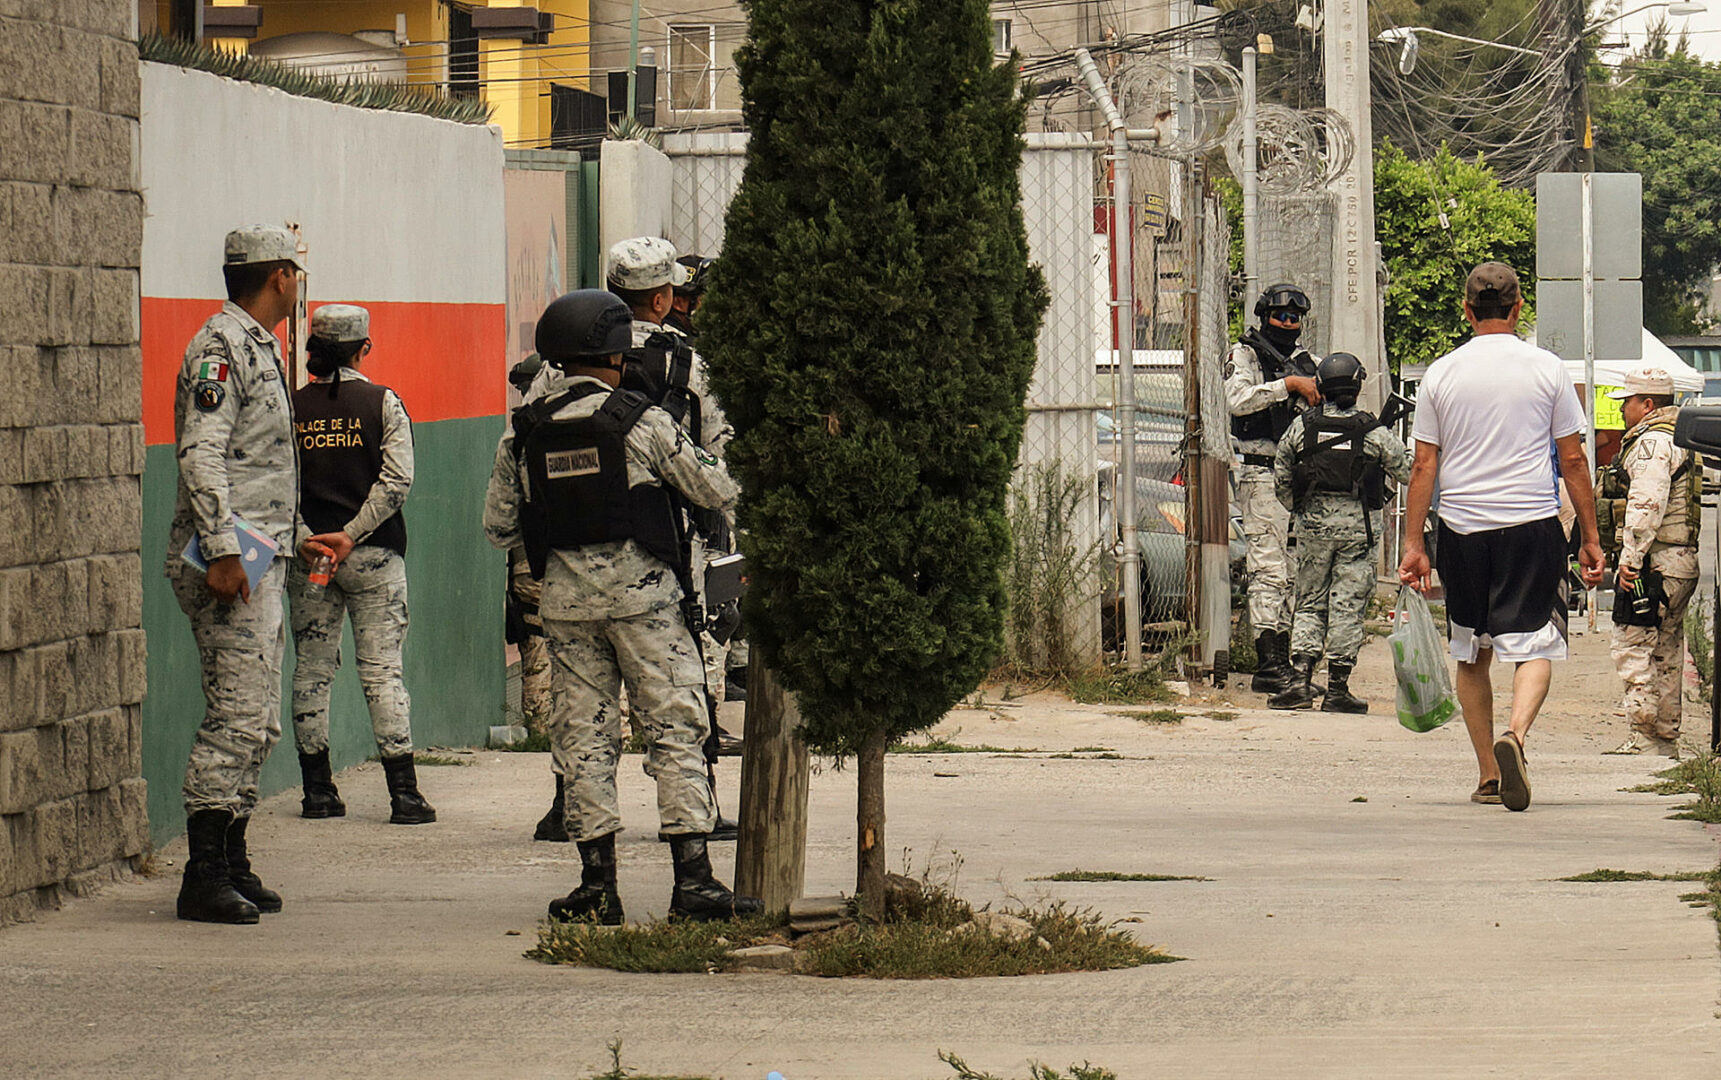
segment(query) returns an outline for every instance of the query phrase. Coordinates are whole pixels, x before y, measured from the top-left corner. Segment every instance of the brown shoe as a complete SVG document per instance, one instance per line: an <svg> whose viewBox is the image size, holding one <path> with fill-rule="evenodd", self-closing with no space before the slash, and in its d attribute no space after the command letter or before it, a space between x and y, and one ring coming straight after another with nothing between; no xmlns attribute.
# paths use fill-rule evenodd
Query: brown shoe
<svg viewBox="0 0 1721 1080"><path fill-rule="evenodd" d="M1482 781L1470 797L1472 803L1496 805L1501 804L1500 785L1498 780Z"/></svg>
<svg viewBox="0 0 1721 1080"><path fill-rule="evenodd" d="M1531 799L1531 790L1522 743L1514 733L1508 730L1495 741L1493 748L1494 755L1501 771L1499 790L1502 804L1510 811L1523 811L1529 806Z"/></svg>

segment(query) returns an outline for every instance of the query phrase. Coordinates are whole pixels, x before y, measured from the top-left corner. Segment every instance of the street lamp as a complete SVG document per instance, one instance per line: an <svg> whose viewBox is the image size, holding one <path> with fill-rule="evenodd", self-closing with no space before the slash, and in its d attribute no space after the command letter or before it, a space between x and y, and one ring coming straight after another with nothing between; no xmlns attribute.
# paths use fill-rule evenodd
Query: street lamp
<svg viewBox="0 0 1721 1080"><path fill-rule="evenodd" d="M1398 67L1401 74L1409 75L1414 68L1419 52L1419 35L1425 34L1476 45L1488 46L1515 53L1539 57L1547 55L1542 51L1499 42L1460 35L1428 27L1391 27L1377 34L1377 40L1384 43L1401 45ZM1582 27L1580 36L1587 34L1628 17L1654 8L1665 7L1670 15L1682 17L1706 13L1707 5L1699 0L1675 0L1675 2L1661 2L1646 4L1630 11L1608 16Z"/></svg>

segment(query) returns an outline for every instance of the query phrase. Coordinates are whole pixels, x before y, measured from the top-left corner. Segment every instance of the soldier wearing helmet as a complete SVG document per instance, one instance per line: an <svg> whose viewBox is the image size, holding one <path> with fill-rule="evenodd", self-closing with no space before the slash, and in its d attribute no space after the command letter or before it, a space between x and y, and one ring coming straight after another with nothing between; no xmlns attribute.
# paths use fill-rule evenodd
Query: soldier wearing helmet
<svg viewBox="0 0 1721 1080"><path fill-rule="evenodd" d="M1297 542L1296 604L1291 637L1291 685L1268 701L1273 708L1306 709L1314 706L1313 674L1324 655L1329 671L1322 712L1366 713L1368 703L1350 692L1348 681L1365 636L1363 619L1375 585L1373 555L1388 480L1407 482L1412 467L1404 444L1372 414L1355 408L1367 372L1356 356L1338 351L1322 360L1317 369L1317 387L1324 401L1293 419L1279 442L1274 464L1275 494L1282 506L1295 514Z"/></svg>
<svg viewBox="0 0 1721 1080"><path fill-rule="evenodd" d="M672 310L664 317L664 325L671 327L685 336L691 341L697 341L692 321L701 303L709 281L709 271L715 260L695 254L686 254L675 260L686 269L687 276L684 282L673 286Z"/></svg>
<svg viewBox="0 0 1721 1080"><path fill-rule="evenodd" d="M619 696L622 685L648 738L651 772L656 781L661 833L670 841L675 881L669 908L672 917L711 920L760 911L759 901L736 896L713 876L706 844L717 815L701 749L709 733L698 650L680 610L691 588L682 543L680 501L723 510L738 493L720 459L693 442L664 409L622 386L623 353L631 347L633 315L622 299L601 290L580 290L553 301L537 323L536 346L548 368L533 386L539 397L518 409L497 450L483 517L487 539L504 550L523 543L534 575L543 581L539 610L552 662L554 736L566 771L564 819L583 862L580 886L548 906L552 919L596 918L609 926L624 921L616 879L616 835L621 828L615 778L622 742Z"/></svg>
<svg viewBox="0 0 1721 1080"><path fill-rule="evenodd" d="M1261 293L1253 309L1258 321L1231 349L1223 373L1235 451L1239 456L1238 493L1246 540L1250 623L1256 635L1257 669L1250 688L1259 693L1276 693L1288 686L1292 583L1287 546L1289 517L1275 494L1273 467L1278 444L1299 409L1320 401L1315 380L1317 360L1297 343L1311 303L1305 293L1293 284L1274 284Z"/></svg>

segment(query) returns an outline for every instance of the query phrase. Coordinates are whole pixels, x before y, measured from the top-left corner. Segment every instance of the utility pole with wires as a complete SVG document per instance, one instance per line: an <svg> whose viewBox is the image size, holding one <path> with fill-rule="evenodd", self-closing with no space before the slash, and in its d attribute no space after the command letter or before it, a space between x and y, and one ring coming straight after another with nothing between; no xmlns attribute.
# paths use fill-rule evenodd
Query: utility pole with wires
<svg viewBox="0 0 1721 1080"><path fill-rule="evenodd" d="M1364 359L1370 376L1359 398L1359 407L1377 412L1384 400L1389 365L1380 344L1383 335L1379 256L1375 239L1368 8L1366 0L1329 0L1325 7L1324 24L1326 105L1344 118L1354 137L1354 153L1332 186L1337 197L1330 320L1327 340L1333 350L1350 352Z"/></svg>

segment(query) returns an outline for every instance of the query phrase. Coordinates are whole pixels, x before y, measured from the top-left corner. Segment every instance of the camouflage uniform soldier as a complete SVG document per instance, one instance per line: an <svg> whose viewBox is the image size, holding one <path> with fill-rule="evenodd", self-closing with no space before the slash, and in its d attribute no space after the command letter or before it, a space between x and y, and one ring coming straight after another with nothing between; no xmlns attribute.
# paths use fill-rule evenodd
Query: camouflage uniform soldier
<svg viewBox="0 0 1721 1080"><path fill-rule="evenodd" d="M542 623L537 612L542 584L532 577L524 548L516 547L508 552L509 594L508 643L516 646L519 653L521 685L521 713L526 728L533 733L548 732L551 712L548 653L544 642ZM525 401L530 401L532 385L544 367L540 356L535 352L510 369L509 380ZM560 823L560 792L553 811ZM564 829L558 839L567 841ZM539 834L536 839L553 839Z"/></svg>
<svg viewBox="0 0 1721 1080"><path fill-rule="evenodd" d="M631 343L631 312L616 296L584 289L551 303L537 325L536 348L556 373L541 380L546 396L519 410L498 448L483 515L487 537L504 550L522 542L544 583L540 609L551 653L556 732L568 770L565 819L582 859L581 886L549 906L551 918L595 917L610 925L623 920L616 880L615 834L621 829L615 775L622 743L618 696L623 685L651 743L661 829L670 841L675 870L670 916L708 920L761 910L758 901L736 896L714 878L706 845L716 814L701 749L709 731L697 651L681 612L687 574L679 498L716 509L732 504L737 492L720 460L690 441L669 415L642 395L620 389L623 353Z"/></svg>
<svg viewBox="0 0 1721 1080"><path fill-rule="evenodd" d="M342 538L331 579L314 586L304 565L295 565L288 581L296 659L292 680L293 719L303 782L302 817L317 819L344 816L347 810L332 779L328 740L330 691L339 666L344 619L352 622L356 664L391 799L391 824L434 823L437 814L417 789L410 724L410 698L403 682L402 656L408 625L405 522L402 510L413 482L414 460L410 417L394 391L374 384L357 369L370 350L368 310L349 304L320 306L311 317L307 370L314 380L294 393L295 430L302 462L300 505L308 528Z"/></svg>
<svg viewBox="0 0 1721 1080"><path fill-rule="evenodd" d="M1408 480L1412 466L1405 445L1371 414L1354 406L1367 372L1353 355L1335 352L1318 365L1318 390L1326 401L1294 419L1278 446L1274 470L1277 498L1296 514L1298 562L1295 617L1291 637L1292 685L1268 701L1273 708L1307 709L1313 706L1312 677L1324 653L1329 679L1321 711L1365 713L1367 702L1349 693L1348 680L1363 642L1366 607L1375 587L1374 546L1380 532L1387 478L1402 484Z"/></svg>
<svg viewBox="0 0 1721 1080"><path fill-rule="evenodd" d="M1619 400L1627 428L1614 463L1600 470L1597 510L1602 541L1617 565L1620 590L1615 594L1612 656L1625 687L1623 708L1632 729L1628 737L1613 753L1635 754L1647 751L1677 759L1682 709L1681 683L1684 660L1683 621L1698 578L1701 464L1689 451L1676 447L1672 437L1677 413L1671 376L1661 367L1642 367L1628 374L1625 387L1609 395ZM1644 596L1635 607L1647 609L1641 623L1634 616L1633 594ZM1662 597L1657 614L1654 581L1657 576Z"/></svg>
<svg viewBox="0 0 1721 1080"><path fill-rule="evenodd" d="M175 409L178 479L165 571L180 607L189 617L199 656L207 710L190 752L183 789L190 851L176 908L180 919L227 923L256 923L260 911L279 912L283 901L251 871L246 841L247 824L258 800L259 772L280 734L280 672L284 646L282 586L297 530L298 469L292 433L292 404L273 329L293 310L297 295L298 239L286 229L259 225L237 230L226 236L223 270L229 299L190 342L177 380ZM240 522L277 545L275 555L248 541L246 551L235 525ZM197 569L182 554L195 539L208 570ZM266 570L248 576L245 561L269 560Z"/></svg>
<svg viewBox="0 0 1721 1080"><path fill-rule="evenodd" d="M1250 687L1257 693L1277 693L1288 686L1292 588L1288 546L1289 516L1275 492L1274 459L1278 443L1304 400L1311 405L1319 401L1314 379L1316 359L1296 343L1310 305L1307 296L1295 285L1277 284L1265 290L1253 308L1260 324L1247 330L1230 352L1223 374L1234 443L1239 457L1238 496L1244 525L1250 621L1256 635L1257 669Z"/></svg>

